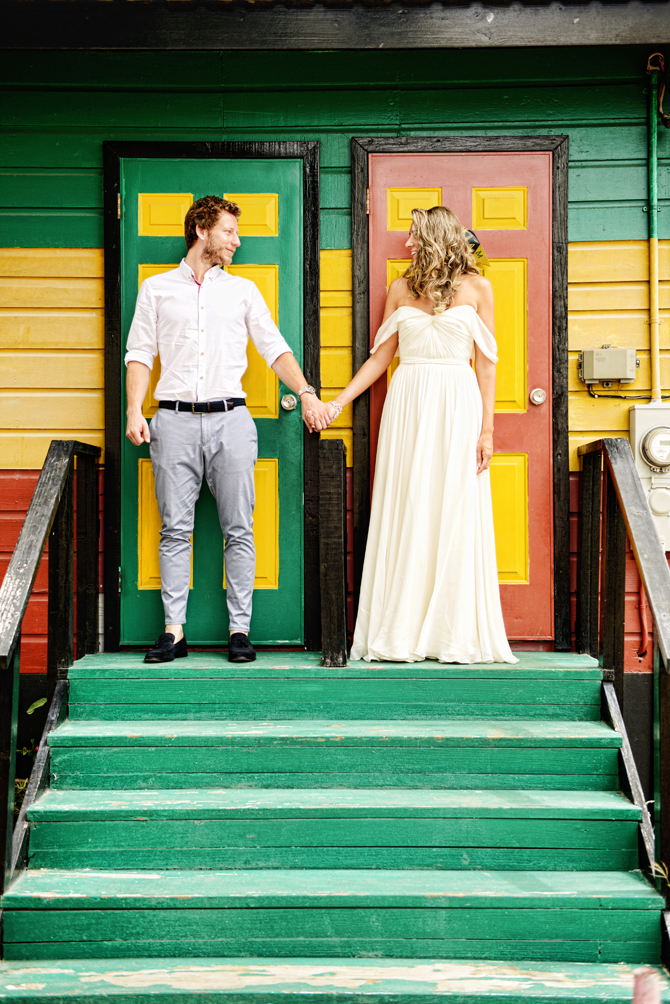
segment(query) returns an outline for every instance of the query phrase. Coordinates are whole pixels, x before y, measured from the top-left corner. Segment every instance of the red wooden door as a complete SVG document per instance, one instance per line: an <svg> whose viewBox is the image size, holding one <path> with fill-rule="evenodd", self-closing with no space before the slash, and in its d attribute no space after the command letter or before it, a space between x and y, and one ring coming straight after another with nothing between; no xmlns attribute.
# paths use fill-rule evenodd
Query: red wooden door
<svg viewBox="0 0 670 1004"><path fill-rule="evenodd" d="M465 226L476 231L491 265L483 271L493 284L496 302L496 333L499 355L493 462L491 472L498 566L504 616L509 639L546 642L553 639L553 551L551 357L551 153L448 154L371 154L369 159L370 197L370 291L371 343L380 324L389 281L402 274L409 260L405 246L413 207L449 206ZM373 473L379 423L389 377L371 388L371 464ZM546 392L546 401L536 406L528 395L536 388Z"/></svg>

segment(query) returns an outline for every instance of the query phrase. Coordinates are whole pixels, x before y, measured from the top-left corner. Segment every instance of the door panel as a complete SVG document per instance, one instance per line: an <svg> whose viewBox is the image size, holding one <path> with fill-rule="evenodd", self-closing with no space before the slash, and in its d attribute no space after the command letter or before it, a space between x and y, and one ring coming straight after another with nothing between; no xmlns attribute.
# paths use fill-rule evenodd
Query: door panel
<svg viewBox="0 0 670 1004"><path fill-rule="evenodd" d="M298 361L302 364L302 164L301 160L122 160L122 341L124 345L132 318L138 286L146 277L174 268L184 255L183 216L193 201L207 194L218 194L238 202L244 212L239 225L242 242L228 271L248 278L256 284ZM259 436L259 458L255 471L256 499L254 525L257 559L251 639L258 643L303 643L303 437L300 413L280 410L278 397L287 391L250 342L243 385ZM153 641L163 624L158 557L160 523L148 446L135 447L124 439L122 446L122 494L121 643L144 644ZM214 500L205 482L197 504L193 544L191 588L186 634L192 644L219 644L227 639L228 619L225 601L225 567L223 541ZM149 419L158 408L152 394L161 373L157 358L143 412Z"/></svg>
<svg viewBox="0 0 670 1004"><path fill-rule="evenodd" d="M369 160L370 198L370 289L371 345L381 321L388 284L405 271L408 261L405 245L413 208L446 205L454 211L465 226L476 231L490 262L483 271L492 283L496 299L495 318L499 354L494 445L495 454L491 469L496 545L503 610L509 639L546 641L553 639L553 560L551 356L551 154L371 154ZM379 422L390 376L398 362L394 360L387 374L371 390L371 468L373 477ZM547 392L547 401L539 407L529 403L529 391L538 386Z"/></svg>

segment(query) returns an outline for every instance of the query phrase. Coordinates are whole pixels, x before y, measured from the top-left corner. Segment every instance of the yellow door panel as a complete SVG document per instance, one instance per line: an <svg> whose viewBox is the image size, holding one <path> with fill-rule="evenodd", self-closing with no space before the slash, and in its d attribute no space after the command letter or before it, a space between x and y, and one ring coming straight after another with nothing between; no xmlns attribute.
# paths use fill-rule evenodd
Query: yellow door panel
<svg viewBox="0 0 670 1004"><path fill-rule="evenodd" d="M473 188L473 229L477 231L482 230L492 230L527 229L527 187L497 187L495 188Z"/></svg>
<svg viewBox="0 0 670 1004"><path fill-rule="evenodd" d="M442 190L439 186L434 188L387 188L387 231L409 231L412 224L411 211L416 208L428 209L442 204Z"/></svg>
<svg viewBox="0 0 670 1004"><path fill-rule="evenodd" d="M242 214L238 221L240 236L278 236L278 194L264 193L225 193L224 198L235 203L240 207Z"/></svg>
<svg viewBox="0 0 670 1004"><path fill-rule="evenodd" d="M154 477L150 458L138 459L138 589L161 589L159 557L159 546L161 522L155 491ZM193 558L191 553L191 579L189 588L193 588Z"/></svg>
<svg viewBox="0 0 670 1004"><path fill-rule="evenodd" d="M247 396L247 405L253 418L277 418L279 405L278 378L258 352L250 339L248 343L247 356L248 365L241 384ZM264 299L276 324L278 317L278 265L254 265L226 265L226 271L233 275L244 277L254 282Z"/></svg>
<svg viewBox="0 0 670 1004"><path fill-rule="evenodd" d="M193 201L193 195L188 193L138 193L138 235L143 236L184 236L184 218Z"/></svg>
<svg viewBox="0 0 670 1004"><path fill-rule="evenodd" d="M274 458L257 460L254 473L256 500L254 514L254 538L256 550L256 568L254 589L278 589L279 547L278 541L279 521L278 477L278 460Z"/></svg>
<svg viewBox="0 0 670 1004"><path fill-rule="evenodd" d="M140 264L138 267L138 290L144 280L148 277L165 273L178 267L178 264Z"/></svg>
<svg viewBox="0 0 670 1004"><path fill-rule="evenodd" d="M515 454L495 453L492 458L490 470L498 575L500 584L529 583L529 530L528 507L528 455L523 453Z"/></svg>
<svg viewBox="0 0 670 1004"><path fill-rule="evenodd" d="M161 370L160 357L157 355L155 359L150 378L149 387L143 405L143 414L147 421L151 419L158 409L158 404L154 397L155 388L160 378ZM138 267L138 288L146 278L170 271L178 266L174 264L157 265L153 264L140 264Z"/></svg>
<svg viewBox="0 0 670 1004"><path fill-rule="evenodd" d="M486 277L491 281L495 298L495 323L499 362L497 366L496 397L496 412L527 412L527 260L521 259L491 259L488 267L483 270Z"/></svg>
<svg viewBox="0 0 670 1004"><path fill-rule="evenodd" d="M394 280L404 275L405 272L411 263L411 259L389 259L387 262L387 290Z"/></svg>

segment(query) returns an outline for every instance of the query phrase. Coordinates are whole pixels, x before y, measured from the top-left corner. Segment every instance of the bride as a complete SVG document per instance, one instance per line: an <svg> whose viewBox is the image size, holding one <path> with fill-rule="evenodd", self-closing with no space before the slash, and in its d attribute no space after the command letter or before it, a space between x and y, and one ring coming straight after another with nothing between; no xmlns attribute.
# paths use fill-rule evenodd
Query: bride
<svg viewBox="0 0 670 1004"><path fill-rule="evenodd" d="M496 563L489 469L493 448L496 353L493 294L490 282L478 273L462 224L448 208L436 207L428 210L415 209L407 243L413 260L404 275L390 285L383 320L369 358L345 389L331 403L330 420L385 373L398 350L401 362L391 380L381 419L370 523L351 659L417 661L427 658L456 663L517 662L508 644L501 609Z"/></svg>

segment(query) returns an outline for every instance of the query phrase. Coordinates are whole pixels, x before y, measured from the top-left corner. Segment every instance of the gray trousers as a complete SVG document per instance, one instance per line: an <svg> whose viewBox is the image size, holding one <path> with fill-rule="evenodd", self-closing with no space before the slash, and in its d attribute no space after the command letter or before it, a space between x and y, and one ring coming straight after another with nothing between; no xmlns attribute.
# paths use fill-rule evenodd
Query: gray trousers
<svg viewBox="0 0 670 1004"><path fill-rule="evenodd" d="M230 631L249 632L255 573L255 549L253 536L254 468L257 458L257 434L254 422L246 407L239 407L229 412L198 414L160 409L152 417L150 451L162 528L159 548L162 598L166 624L185 624L191 569L191 536L193 532L195 506L205 477L216 502L225 544L225 565Z"/></svg>

